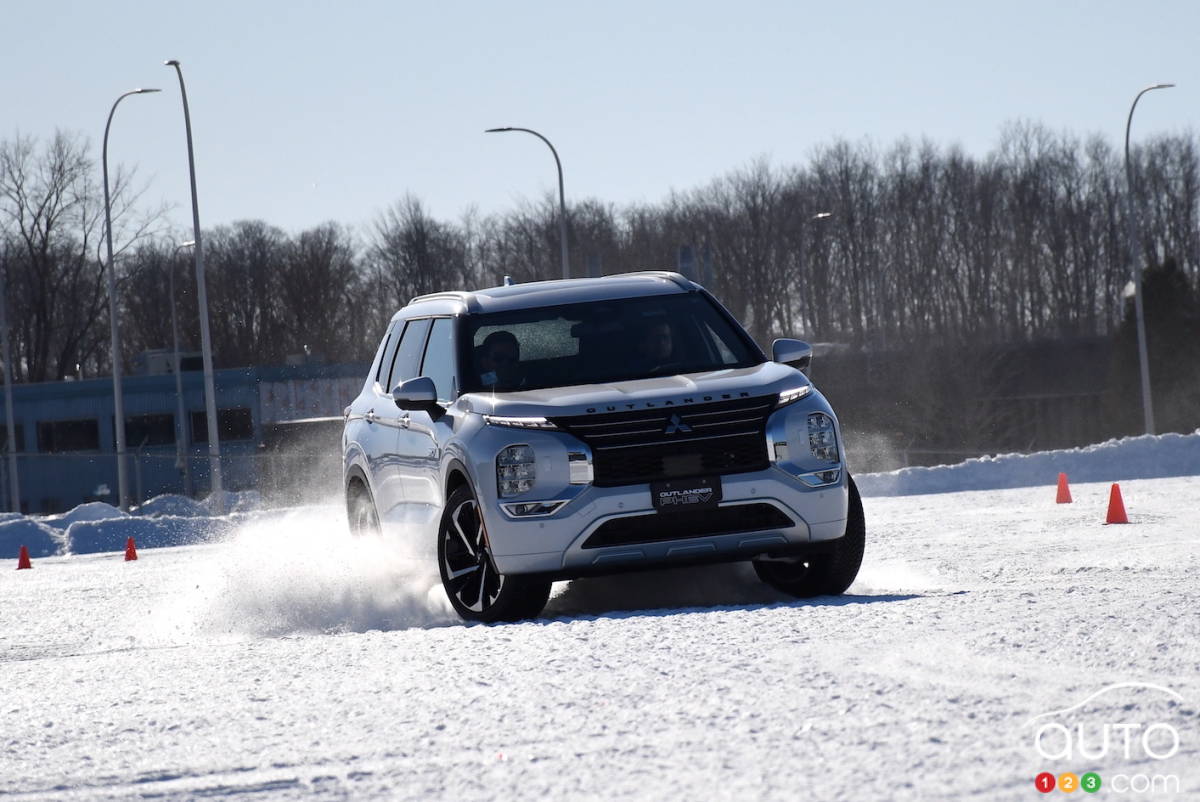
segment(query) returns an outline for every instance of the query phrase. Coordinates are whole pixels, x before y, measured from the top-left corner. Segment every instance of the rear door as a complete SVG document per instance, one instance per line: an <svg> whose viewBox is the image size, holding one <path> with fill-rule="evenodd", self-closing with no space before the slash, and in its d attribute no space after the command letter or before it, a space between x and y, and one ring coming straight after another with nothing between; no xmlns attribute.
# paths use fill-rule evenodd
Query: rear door
<svg viewBox="0 0 1200 802"><path fill-rule="evenodd" d="M389 325L372 364L371 372L364 383L363 389L348 408L346 422L347 458L352 459L357 452L365 461L368 478L373 495L380 510L395 504L387 498L388 487L384 487L381 474L384 458L391 444L379 438L379 427L375 425L381 381L385 382L405 321L399 320Z"/></svg>

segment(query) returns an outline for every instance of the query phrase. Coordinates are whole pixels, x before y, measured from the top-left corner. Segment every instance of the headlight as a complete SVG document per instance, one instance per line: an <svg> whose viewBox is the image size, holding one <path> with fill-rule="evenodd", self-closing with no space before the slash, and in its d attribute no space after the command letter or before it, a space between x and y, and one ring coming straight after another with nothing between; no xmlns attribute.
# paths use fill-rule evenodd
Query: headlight
<svg viewBox="0 0 1200 802"><path fill-rule="evenodd" d="M780 392L777 405L781 407L799 400L810 394L812 388L810 383L802 386Z"/></svg>
<svg viewBox="0 0 1200 802"><path fill-rule="evenodd" d="M498 492L501 497L514 496L528 491L532 488L536 476L534 451L529 445L521 444L507 447L498 454L496 461Z"/></svg>
<svg viewBox="0 0 1200 802"><path fill-rule="evenodd" d="M512 417L488 415L482 415L486 424L492 425L531 429L558 429L557 425L551 422L544 417Z"/></svg>
<svg viewBox="0 0 1200 802"><path fill-rule="evenodd" d="M833 421L831 417L821 412L813 412L808 415L807 419L809 444L812 455L817 459L824 462L835 463L839 461L839 454Z"/></svg>

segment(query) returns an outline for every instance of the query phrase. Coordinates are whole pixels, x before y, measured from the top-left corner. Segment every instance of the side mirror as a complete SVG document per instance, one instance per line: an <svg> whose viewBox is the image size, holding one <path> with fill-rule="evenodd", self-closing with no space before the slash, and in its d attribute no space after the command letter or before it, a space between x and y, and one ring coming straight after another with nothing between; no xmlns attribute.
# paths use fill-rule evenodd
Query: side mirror
<svg viewBox="0 0 1200 802"><path fill-rule="evenodd" d="M398 408L405 410L432 411L440 408L437 399L437 393L435 385L432 379L423 376L406 380L392 389L392 396Z"/></svg>
<svg viewBox="0 0 1200 802"><path fill-rule="evenodd" d="M791 365L801 370L807 369L811 364L813 350L811 344L795 339L775 339L772 346L772 361Z"/></svg>

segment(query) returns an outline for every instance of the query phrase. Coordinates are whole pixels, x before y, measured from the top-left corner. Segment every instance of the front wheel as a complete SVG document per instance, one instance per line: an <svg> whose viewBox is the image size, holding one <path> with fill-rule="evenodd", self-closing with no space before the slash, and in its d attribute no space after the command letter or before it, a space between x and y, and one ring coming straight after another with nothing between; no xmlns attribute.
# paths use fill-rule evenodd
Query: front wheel
<svg viewBox="0 0 1200 802"><path fill-rule="evenodd" d="M861 564L865 546L865 519L860 495L852 478L848 477L849 501L846 531L843 537L832 542L832 549L829 553L817 554L795 560L760 560L753 563L757 575L765 583L781 592L801 598L809 598L822 595L840 595L848 589L857 576Z"/></svg>
<svg viewBox="0 0 1200 802"><path fill-rule="evenodd" d="M536 617L544 607L549 596L551 583L517 575L503 575L496 569L488 537L478 503L469 487L464 485L451 493L439 527L438 544L438 560L443 585L454 609L463 619L482 622L515 621Z"/></svg>

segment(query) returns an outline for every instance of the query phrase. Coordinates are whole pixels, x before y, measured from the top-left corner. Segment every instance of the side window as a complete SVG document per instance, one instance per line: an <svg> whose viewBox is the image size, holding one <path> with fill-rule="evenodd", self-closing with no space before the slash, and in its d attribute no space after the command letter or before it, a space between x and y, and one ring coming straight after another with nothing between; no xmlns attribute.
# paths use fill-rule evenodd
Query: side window
<svg viewBox="0 0 1200 802"><path fill-rule="evenodd" d="M375 382L379 383L382 379L386 377L386 368L390 365L394 352L395 341L398 339L397 332L403 325L403 321L399 321L391 326L388 331L383 344L377 357L375 373Z"/></svg>
<svg viewBox="0 0 1200 802"><path fill-rule="evenodd" d="M418 371L421 355L430 326L431 320L427 318L409 321L400 339L390 371L386 388L388 392L397 385L406 379L415 377L419 375Z"/></svg>
<svg viewBox="0 0 1200 802"><path fill-rule="evenodd" d="M454 344L454 320L450 318L439 318L434 320L419 375L426 376L434 381L439 401L449 403L456 391L455 372L456 351Z"/></svg>

